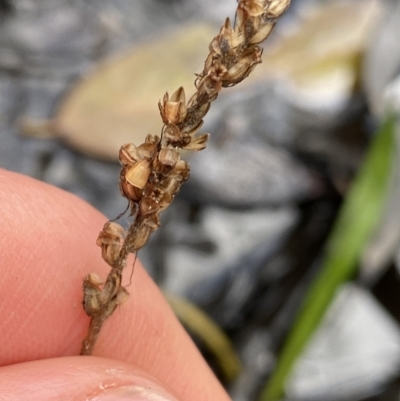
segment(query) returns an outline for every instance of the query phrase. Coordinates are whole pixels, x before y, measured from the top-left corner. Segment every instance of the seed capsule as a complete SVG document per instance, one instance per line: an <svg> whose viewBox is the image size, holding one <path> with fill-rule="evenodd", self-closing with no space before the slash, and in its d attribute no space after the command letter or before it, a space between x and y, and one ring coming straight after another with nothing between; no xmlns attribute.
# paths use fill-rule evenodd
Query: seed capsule
<svg viewBox="0 0 400 401"><path fill-rule="evenodd" d="M174 124L172 123L170 123L166 125L163 132L164 136L171 141L177 142L181 140L182 138L182 134L178 127Z"/></svg>
<svg viewBox="0 0 400 401"><path fill-rule="evenodd" d="M130 295L128 291L127 291L125 287L120 287L117 294L116 299L117 306L118 305L120 305L124 303L129 299Z"/></svg>
<svg viewBox="0 0 400 401"><path fill-rule="evenodd" d="M122 226L114 222L107 222L104 226L97 239L96 244L102 248L102 256L105 261L111 266L113 266L118 256L123 244L125 237L126 233Z"/></svg>
<svg viewBox="0 0 400 401"><path fill-rule="evenodd" d="M267 8L267 17L270 18L277 18L281 16L286 10L289 6L290 2L290 0L272 0L269 4Z"/></svg>
<svg viewBox="0 0 400 401"><path fill-rule="evenodd" d="M253 46L255 47L250 48L248 52L232 67L231 67L223 77L223 86L231 86L240 82L247 77L257 64L261 62L262 49L257 46Z"/></svg>
<svg viewBox="0 0 400 401"><path fill-rule="evenodd" d="M260 26L256 34L251 37L250 42L252 44L257 44L262 42L268 37L275 25L275 23L271 23L269 22L264 25L265 26Z"/></svg>
<svg viewBox="0 0 400 401"><path fill-rule="evenodd" d="M159 161L164 165L170 167L174 167L177 162L179 161L180 155L178 151L169 145L168 147L162 149L159 154Z"/></svg>
<svg viewBox="0 0 400 401"><path fill-rule="evenodd" d="M143 189L147 182L150 174L150 165L147 160L143 160L137 162L126 171L125 176L126 180L132 185L137 188Z"/></svg>
<svg viewBox="0 0 400 401"><path fill-rule="evenodd" d="M101 304L99 300L99 296L101 292L101 290L99 286L103 283L99 276L93 273L92 273L85 277L83 283L84 296L83 303L84 309L87 315L91 317L99 313L101 309Z"/></svg>

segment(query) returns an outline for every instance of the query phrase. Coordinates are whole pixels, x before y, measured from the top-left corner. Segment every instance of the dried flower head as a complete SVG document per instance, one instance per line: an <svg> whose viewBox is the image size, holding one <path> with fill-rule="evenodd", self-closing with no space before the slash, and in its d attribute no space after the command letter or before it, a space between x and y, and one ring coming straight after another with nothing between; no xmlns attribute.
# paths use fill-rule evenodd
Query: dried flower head
<svg viewBox="0 0 400 401"><path fill-rule="evenodd" d="M209 52L202 72L196 75L195 85L196 91L187 102L184 89L180 87L170 96L167 92L158 105L164 125L160 136L148 135L144 143L138 146L126 144L121 147L119 159L122 166L119 185L121 194L128 200L133 221L127 232L120 226L113 222L106 223L98 238L97 243L102 249L103 259L112 267L104 286L98 276L90 275L84 279L84 307L87 314L92 317L88 335L83 344L82 354L90 354L102 324L113 312L117 306L126 300L129 294L121 285L122 272L126 264L128 253L135 253L145 245L151 234L160 226L160 213L170 205L184 181L188 179L190 171L188 163L180 158L180 150L200 151L206 147L209 134L197 134L203 124L203 119L222 88L234 86L246 78L261 60L262 50L257 44L265 40L271 32L277 20L289 6L290 0L238 0L238 4L234 24L227 18L219 33L210 43Z"/></svg>

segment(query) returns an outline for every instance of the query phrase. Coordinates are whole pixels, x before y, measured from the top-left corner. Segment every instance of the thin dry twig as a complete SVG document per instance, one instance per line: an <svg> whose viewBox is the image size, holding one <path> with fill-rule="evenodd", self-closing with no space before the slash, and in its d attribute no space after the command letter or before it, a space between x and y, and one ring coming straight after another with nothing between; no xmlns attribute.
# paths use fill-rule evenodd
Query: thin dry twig
<svg viewBox="0 0 400 401"><path fill-rule="evenodd" d="M119 305L128 299L129 294L122 284L122 272L126 264L129 253L135 253L146 244L149 237L160 225L160 213L170 205L181 186L189 178L189 164L180 158L181 149L198 151L205 148L209 134L196 135L203 124L203 119L222 88L234 86L246 78L261 60L262 50L258 45L269 36L277 20L289 6L291 0L239 0L233 26L228 17L217 36L210 43L208 56L202 72L196 75L196 92L187 102L184 90L181 86L170 97L167 92L159 103L159 109L164 124L160 136L148 135L144 143L139 146L127 143L120 148L119 159L122 166L119 185L122 195L128 199L133 222L127 231L115 222L107 222L100 233L96 243L102 248L102 257L112 267L105 283L94 273L88 275L83 281L84 299L83 304L86 312L91 318L88 334L83 342L81 355L89 355L92 351L103 323Z"/></svg>

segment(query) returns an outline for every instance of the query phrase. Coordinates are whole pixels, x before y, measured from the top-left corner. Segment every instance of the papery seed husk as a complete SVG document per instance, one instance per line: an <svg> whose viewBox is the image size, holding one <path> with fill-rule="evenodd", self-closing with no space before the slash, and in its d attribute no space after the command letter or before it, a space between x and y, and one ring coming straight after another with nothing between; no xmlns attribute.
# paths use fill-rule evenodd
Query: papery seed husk
<svg viewBox="0 0 400 401"><path fill-rule="evenodd" d="M184 105L186 101L184 88L181 86L172 94L169 100L169 101L174 102L182 102Z"/></svg>
<svg viewBox="0 0 400 401"><path fill-rule="evenodd" d="M164 194L161 198L160 203L165 202L169 202L173 199L169 200L171 196L175 195L178 191L181 185L181 177L169 177L168 181L163 188L165 192Z"/></svg>
<svg viewBox="0 0 400 401"><path fill-rule="evenodd" d="M124 228L119 224L115 222L108 222L104 225L103 232L108 234L116 240L119 241L124 239L126 235L126 232Z"/></svg>
<svg viewBox="0 0 400 401"><path fill-rule="evenodd" d="M85 279L87 282L95 286L98 286L103 284L104 282L100 277L100 276L95 273L90 273Z"/></svg>
<svg viewBox="0 0 400 401"><path fill-rule="evenodd" d="M175 124L171 123L168 123L164 128L163 133L166 138L172 141L177 141L181 140L182 136L182 134L180 130Z"/></svg>
<svg viewBox="0 0 400 401"><path fill-rule="evenodd" d="M286 10L290 4L290 0L270 0L270 3L268 4L267 11L267 16L270 18L277 18L281 16Z"/></svg>
<svg viewBox="0 0 400 401"><path fill-rule="evenodd" d="M158 102L158 106L161 117L164 124L167 124L169 122L165 113L165 103Z"/></svg>
<svg viewBox="0 0 400 401"><path fill-rule="evenodd" d="M154 200L150 198L143 198L140 204L140 212L145 216L149 214L155 213L160 207L160 205Z"/></svg>
<svg viewBox="0 0 400 401"><path fill-rule="evenodd" d="M245 13L242 9L238 8L236 14L234 30L237 32L241 31L244 29L245 21Z"/></svg>
<svg viewBox="0 0 400 401"><path fill-rule="evenodd" d="M131 144L126 144L121 147L119 153L119 157L120 163L124 166L129 164L133 164L140 159L139 155L138 154L136 146L134 144L130 143Z"/></svg>
<svg viewBox="0 0 400 401"><path fill-rule="evenodd" d="M170 176L180 181L184 181L189 178L190 172L190 168L189 164L185 161L184 160L180 160L175 166L173 170L172 171Z"/></svg>
<svg viewBox="0 0 400 401"><path fill-rule="evenodd" d="M192 136L196 134L202 126L205 123L203 122L205 121L201 120L196 124L192 126L188 125L181 131L186 135L190 135Z"/></svg>
<svg viewBox="0 0 400 401"><path fill-rule="evenodd" d="M99 234L96 243L98 246L118 244L124 240L126 233L122 226L114 222L109 222L104 225L103 230Z"/></svg>
<svg viewBox="0 0 400 401"><path fill-rule="evenodd" d="M240 82L247 77L257 64L261 62L262 49L257 46L255 46L249 50L245 56L241 59L232 67L228 71L223 78L223 85L231 86L232 84L236 84Z"/></svg>
<svg viewBox="0 0 400 401"><path fill-rule="evenodd" d="M116 302L119 306L120 305L124 303L129 299L130 295L128 291L125 287L120 287L118 290L116 298Z"/></svg>
<svg viewBox="0 0 400 401"><path fill-rule="evenodd" d="M137 147L137 152L140 158L141 159L145 159L149 160L153 157L156 152L157 148L157 144L153 142L146 142Z"/></svg>
<svg viewBox="0 0 400 401"><path fill-rule="evenodd" d="M175 164L179 161L180 155L178 151L176 149L169 146L169 147L162 149L159 153L159 158L158 156L160 163L161 163L166 166L171 167L175 166Z"/></svg>
<svg viewBox="0 0 400 401"><path fill-rule="evenodd" d="M222 54L220 44L220 37L218 36L211 41L209 47L209 51L217 54L220 55Z"/></svg>
<svg viewBox="0 0 400 401"><path fill-rule="evenodd" d="M158 135L148 134L145 139L145 143L153 143L157 146L160 141L160 137Z"/></svg>
<svg viewBox="0 0 400 401"><path fill-rule="evenodd" d="M171 122L176 124L180 122L180 109L183 103L179 102L169 102L171 101L164 103L164 113L168 124L169 123Z"/></svg>
<svg viewBox="0 0 400 401"><path fill-rule="evenodd" d="M90 317L94 316L100 312L101 308L101 306L98 299L96 295L92 294L87 294L85 291L83 303L84 309L87 315Z"/></svg>
<svg viewBox="0 0 400 401"><path fill-rule="evenodd" d="M125 174L125 177L128 182L136 188L143 189L147 182L151 171L149 162L147 160L143 160L136 163L132 166L128 168Z"/></svg>
<svg viewBox="0 0 400 401"><path fill-rule="evenodd" d="M136 203L137 202L142 198L142 192L140 188L135 187L125 180L121 182L120 183L120 191L123 196L132 202Z"/></svg>
<svg viewBox="0 0 400 401"><path fill-rule="evenodd" d="M249 43L253 44L257 44L263 42L269 35L273 29L275 25L275 23L268 23L258 29L256 34L252 36L252 37L249 42Z"/></svg>
<svg viewBox="0 0 400 401"><path fill-rule="evenodd" d="M230 44L232 49L236 49L236 48L244 43L245 37L243 31L234 30L233 29L231 33Z"/></svg>
<svg viewBox="0 0 400 401"><path fill-rule="evenodd" d="M195 151L199 151L204 149L208 140L209 136L209 134L202 134L198 136L193 138L191 142L187 145L183 147L182 148L182 149Z"/></svg>
<svg viewBox="0 0 400 401"><path fill-rule="evenodd" d="M219 79L214 78L210 76L206 76L203 82L204 89L210 97L215 96L213 95L218 94L222 87L221 82Z"/></svg>
<svg viewBox="0 0 400 401"><path fill-rule="evenodd" d="M118 257L123 245L123 241L115 241L112 243L103 242L101 246L102 250L102 256L105 261L111 266L113 266Z"/></svg>
<svg viewBox="0 0 400 401"><path fill-rule="evenodd" d="M241 1L241 4L244 10L246 10L249 16L253 17L257 17L263 14L264 12L264 6L263 1L257 1L259 2L252 0L249 1L247 0L243 1Z"/></svg>

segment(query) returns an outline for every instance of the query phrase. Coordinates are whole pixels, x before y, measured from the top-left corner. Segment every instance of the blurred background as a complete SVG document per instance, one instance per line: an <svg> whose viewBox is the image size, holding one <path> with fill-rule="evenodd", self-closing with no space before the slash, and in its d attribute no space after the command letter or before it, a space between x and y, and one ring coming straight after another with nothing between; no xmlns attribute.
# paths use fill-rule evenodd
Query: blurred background
<svg viewBox="0 0 400 401"><path fill-rule="evenodd" d="M204 130L211 133L208 149L194 155L186 155L191 165L191 177L171 207L163 215L162 225L138 256L153 278L168 295L171 304L234 401L257 400L272 373L309 285L324 266L324 250L335 221L380 124L389 110L400 115L400 2L393 0L294 0L264 46L263 62L245 82L222 93L207 115ZM127 206L118 189L119 171L118 148L126 142L141 143L149 132L157 134L162 126L156 102L165 94L183 85L188 95L193 92L194 73L202 70L209 43L227 16L233 17L236 1L232 0L4 0L0 2L0 167L25 174L72 192L113 219ZM400 154L397 146L393 146L388 192L381 196L385 206L361 254L356 270L335 290L330 307L285 382L286 400L400 400ZM122 224L128 225L129 218L121 218Z"/></svg>

